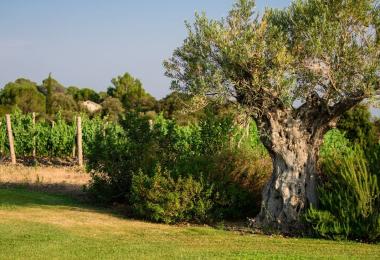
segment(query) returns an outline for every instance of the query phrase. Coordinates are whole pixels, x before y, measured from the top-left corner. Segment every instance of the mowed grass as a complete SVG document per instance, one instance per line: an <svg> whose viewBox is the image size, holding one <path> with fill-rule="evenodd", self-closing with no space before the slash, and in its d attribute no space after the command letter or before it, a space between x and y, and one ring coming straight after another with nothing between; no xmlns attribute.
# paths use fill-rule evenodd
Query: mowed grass
<svg viewBox="0 0 380 260"><path fill-rule="evenodd" d="M88 207L63 196L29 191L22 189L9 189L1 188L0 193L0 259L71 259L75 258L88 259L153 259L186 258L196 259L213 258L218 259L225 258L246 259L277 258L296 259L313 258L346 259L350 258L363 259L380 259L380 245L372 245L349 242L339 242L311 239L295 239L257 235L242 234L205 227L181 227L149 223L127 219L105 210Z"/></svg>

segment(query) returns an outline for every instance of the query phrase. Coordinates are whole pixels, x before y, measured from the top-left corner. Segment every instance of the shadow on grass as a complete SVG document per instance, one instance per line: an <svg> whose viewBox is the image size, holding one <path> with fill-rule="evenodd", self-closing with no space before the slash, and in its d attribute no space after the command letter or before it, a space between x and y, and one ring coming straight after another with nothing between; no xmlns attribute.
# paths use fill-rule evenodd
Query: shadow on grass
<svg viewBox="0 0 380 260"><path fill-rule="evenodd" d="M41 192L50 194L55 195L63 195L77 201L82 202L89 202L88 196L85 191L85 186L77 184L59 183L51 183L33 182L29 182L0 182L0 189L20 189L37 192Z"/></svg>
<svg viewBox="0 0 380 260"><path fill-rule="evenodd" d="M68 196L68 194L60 194L44 191L42 191L40 186L34 188L32 184L4 184L0 184L0 208L34 207L55 207L60 208L65 207L70 210L77 211L95 212L110 215L122 219L131 219L126 209L115 207L111 208L96 204L90 204L88 199L79 200L76 196Z"/></svg>

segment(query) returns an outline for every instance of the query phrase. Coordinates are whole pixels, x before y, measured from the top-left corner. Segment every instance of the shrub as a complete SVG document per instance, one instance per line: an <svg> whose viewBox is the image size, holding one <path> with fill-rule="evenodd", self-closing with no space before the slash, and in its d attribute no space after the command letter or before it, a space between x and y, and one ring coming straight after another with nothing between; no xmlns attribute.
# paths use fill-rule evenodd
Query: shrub
<svg viewBox="0 0 380 260"><path fill-rule="evenodd" d="M55 157L63 157L72 155L73 146L75 142L75 128L71 125L67 124L65 120L64 120L59 113L56 120L52 125L50 131L50 137L47 143L48 147L47 150L50 156Z"/></svg>
<svg viewBox="0 0 380 260"><path fill-rule="evenodd" d="M371 120L371 112L368 106L364 105L359 105L343 114L337 123L337 127L344 132L347 138L353 143L361 146L361 148L365 151L373 146L378 144L379 138L376 133L376 128L375 124Z"/></svg>
<svg viewBox="0 0 380 260"><path fill-rule="evenodd" d="M33 137L35 134L35 130L33 126L32 119L31 115L22 114L21 110L16 110L12 115L11 119L12 125L12 129L13 135L18 138L14 138L15 153L22 156L30 156L32 153L34 144L33 141ZM7 141L8 144L8 138Z"/></svg>
<svg viewBox="0 0 380 260"><path fill-rule="evenodd" d="M213 189L211 185L206 185L203 179L198 181L191 177L181 177L174 179L167 170L162 170L160 166L156 166L152 177L145 174L140 170L137 174L133 175L131 197L131 203L135 213L140 216L155 221L170 223L188 221L205 222L209 217L209 212L213 204L211 197Z"/></svg>
<svg viewBox="0 0 380 260"><path fill-rule="evenodd" d="M102 130L94 132L94 141L89 144L87 156L87 167L91 170L92 180L88 191L93 198L100 201L100 202L107 203L114 201L120 201L124 200L126 194L130 188L132 166L134 158L131 153L130 148L130 142L124 130L119 124L109 123Z"/></svg>
<svg viewBox="0 0 380 260"><path fill-rule="evenodd" d="M321 162L323 163L324 159L328 160L332 157L341 159L353 152L352 151L351 144L349 140L345 137L344 133L337 129L333 129L333 130L328 131L324 137L323 145L321 146L320 153Z"/></svg>
<svg viewBox="0 0 380 260"><path fill-rule="evenodd" d="M106 127L109 123L103 120L99 117L95 117L91 119L87 116L82 116L82 131L83 147L83 151L86 156L92 153L92 152L95 148L96 147L92 147L99 141L98 136L98 135L102 136L105 132Z"/></svg>
<svg viewBox="0 0 380 260"><path fill-rule="evenodd" d="M225 151L221 154L209 158L209 169L207 173L210 182L214 184L215 197L214 201L213 214L214 219L240 219L249 216L254 216L259 212L261 201L261 196L264 186L267 182L272 170L272 163L269 156L258 156L255 150L252 151L239 149L231 151Z"/></svg>
<svg viewBox="0 0 380 260"><path fill-rule="evenodd" d="M361 148L355 147L343 155L345 156L337 155L323 158L323 167L327 180L320 186L319 191L320 204L318 209L311 207L307 212L305 216L306 221L311 224L314 231L317 235L327 238L334 239L357 239L365 241L377 241L380 237L380 203L379 182L375 174L369 171L368 163Z"/></svg>
<svg viewBox="0 0 380 260"><path fill-rule="evenodd" d="M8 152L8 147L6 146L7 142L7 136L6 123L4 118L3 117L0 121L0 153L1 157L5 157Z"/></svg>

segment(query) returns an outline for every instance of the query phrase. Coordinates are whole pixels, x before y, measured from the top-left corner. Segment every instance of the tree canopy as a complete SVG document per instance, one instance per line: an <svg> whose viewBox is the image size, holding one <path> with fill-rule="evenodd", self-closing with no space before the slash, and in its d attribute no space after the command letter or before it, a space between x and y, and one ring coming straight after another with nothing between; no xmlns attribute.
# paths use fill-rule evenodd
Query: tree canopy
<svg viewBox="0 0 380 260"><path fill-rule="evenodd" d="M112 97L108 97L101 103L102 107L102 115L104 116L108 116L108 118L112 121L118 121L119 118L120 120L120 115L122 115L125 111L121 102L119 99Z"/></svg>
<svg viewBox="0 0 380 260"><path fill-rule="evenodd" d="M77 102L81 101L85 101L89 100L96 103L99 103L101 99L99 94L94 90L89 88L80 88L73 86L71 86L67 88L65 92L73 97Z"/></svg>
<svg viewBox="0 0 380 260"><path fill-rule="evenodd" d="M261 18L253 12L256 3L251 0L238 0L226 19L218 21L208 19L205 14L197 15L194 25L187 24L188 36L182 47L175 50L172 58L164 63L169 77L173 78L172 89L194 94L209 95L237 102L249 109L251 113L258 116L266 111L281 107L289 107L301 112L303 107L296 109L294 105L296 101L303 103L312 98L318 98L318 106L334 117L365 98L370 98L379 87L379 14L378 1L371 0L355 1L326 1L320 0L294 1L289 8L282 10L267 10Z"/></svg>
<svg viewBox="0 0 380 260"><path fill-rule="evenodd" d="M45 96L38 91L36 83L24 78L20 78L13 82L6 84L4 88L0 91L0 104L6 109L3 112L9 113L12 108L17 107L25 113L32 112L36 112L45 113Z"/></svg>
<svg viewBox="0 0 380 260"><path fill-rule="evenodd" d="M156 101L150 94L145 91L140 80L133 78L129 73L125 73L123 76L119 76L111 80L113 86L109 87L107 91L109 96L117 98L121 101L123 105L126 110L133 110L144 111L154 110L155 105Z"/></svg>

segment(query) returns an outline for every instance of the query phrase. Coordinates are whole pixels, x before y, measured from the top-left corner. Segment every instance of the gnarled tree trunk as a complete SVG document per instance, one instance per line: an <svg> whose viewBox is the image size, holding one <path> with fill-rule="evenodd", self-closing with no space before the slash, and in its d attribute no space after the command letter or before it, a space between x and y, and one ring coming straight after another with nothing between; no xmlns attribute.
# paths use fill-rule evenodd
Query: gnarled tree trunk
<svg viewBox="0 0 380 260"><path fill-rule="evenodd" d="M301 218L302 214L309 205L317 203L316 185L317 173L317 162L319 150L323 135L323 127L316 128L312 120L302 120L293 115L291 110L278 110L270 114L266 121L262 126L267 132L263 134L263 141L271 156L273 163L273 172L270 180L262 193L263 199L260 214L255 218L255 223L262 227L274 228L286 233L292 233L300 229L302 225Z"/></svg>

